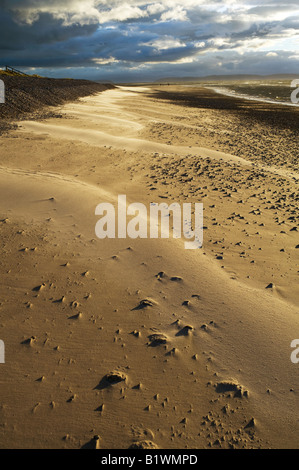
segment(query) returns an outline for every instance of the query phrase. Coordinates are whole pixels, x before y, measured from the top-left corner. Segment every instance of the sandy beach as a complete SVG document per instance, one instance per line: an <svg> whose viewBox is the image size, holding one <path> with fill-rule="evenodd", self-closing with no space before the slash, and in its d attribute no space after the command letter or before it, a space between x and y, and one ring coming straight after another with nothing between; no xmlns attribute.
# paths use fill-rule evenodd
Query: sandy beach
<svg viewBox="0 0 299 470"><path fill-rule="evenodd" d="M103 449L154 448L168 449L217 448L298 448L299 365L291 362L291 341L299 336L298 235L298 108L222 96L208 89L158 85L145 87L115 87L48 110L54 113L41 119L28 119L17 122L17 127L0 136L0 224L2 247L0 270L0 338L5 344L5 364L0 364L0 448L85 448L98 446ZM106 201L116 206L118 195L126 195L128 203L139 202L150 208L151 203L204 203L204 246L197 250L186 250L182 239L98 239L95 233L97 205Z"/></svg>

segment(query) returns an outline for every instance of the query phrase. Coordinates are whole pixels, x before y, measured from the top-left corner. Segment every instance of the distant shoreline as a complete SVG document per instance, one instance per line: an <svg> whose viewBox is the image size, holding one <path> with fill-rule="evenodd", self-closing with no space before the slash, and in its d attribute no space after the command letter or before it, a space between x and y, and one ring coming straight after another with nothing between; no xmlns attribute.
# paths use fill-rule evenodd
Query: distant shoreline
<svg viewBox="0 0 299 470"><path fill-rule="evenodd" d="M252 97L248 95L234 92L235 91L229 91L223 88L218 87L206 86L205 88L212 90L217 93L226 96L245 99L251 101L257 101L266 103L277 104L285 106L290 106L295 107L299 105L293 103L284 101L267 99L268 98L263 98L255 96ZM193 86L191 85L185 85L188 86ZM290 93L291 95L291 90Z"/></svg>

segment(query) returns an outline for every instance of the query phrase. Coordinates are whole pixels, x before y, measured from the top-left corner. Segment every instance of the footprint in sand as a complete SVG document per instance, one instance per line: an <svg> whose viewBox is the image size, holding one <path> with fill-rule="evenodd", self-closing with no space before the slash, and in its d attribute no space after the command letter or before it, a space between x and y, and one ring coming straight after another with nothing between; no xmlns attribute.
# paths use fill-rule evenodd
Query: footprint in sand
<svg viewBox="0 0 299 470"><path fill-rule="evenodd" d="M141 335L140 331L136 330L133 330L130 334L136 337L137 338L139 338Z"/></svg>
<svg viewBox="0 0 299 470"><path fill-rule="evenodd" d="M167 275L162 271L157 274L155 276L159 281Z"/></svg>
<svg viewBox="0 0 299 470"><path fill-rule="evenodd" d="M243 386L235 382L231 381L223 381L215 385L215 389L217 393L223 394L232 392L234 397L237 398L241 398L246 397L246 399L249 395L249 391L245 390Z"/></svg>
<svg viewBox="0 0 299 470"><path fill-rule="evenodd" d="M266 287L266 289L273 289L274 285L273 283L269 283Z"/></svg>
<svg viewBox="0 0 299 470"><path fill-rule="evenodd" d="M138 310L143 309L148 307L152 307L157 303L153 300L148 298L149 299L144 299L139 302L139 305L132 309L133 310Z"/></svg>
<svg viewBox="0 0 299 470"><path fill-rule="evenodd" d="M100 436L98 435L94 435L94 437L88 442L81 447L81 449L100 449Z"/></svg>
<svg viewBox="0 0 299 470"><path fill-rule="evenodd" d="M96 409L95 411L102 412L104 411L105 406L106 405L102 404L97 408Z"/></svg>
<svg viewBox="0 0 299 470"><path fill-rule="evenodd" d="M78 314L73 315L67 318L73 320L77 320L81 319L83 315L82 314L80 311Z"/></svg>
<svg viewBox="0 0 299 470"><path fill-rule="evenodd" d="M180 277L178 276L174 276L170 278L170 281L175 282L181 282L184 280Z"/></svg>
<svg viewBox="0 0 299 470"><path fill-rule="evenodd" d="M172 348L168 353L167 351L166 356L170 356L175 357L179 355L179 350L177 348Z"/></svg>
<svg viewBox="0 0 299 470"><path fill-rule="evenodd" d="M158 449L159 447L153 442L149 440L145 440L143 441L137 441L132 444L129 448L130 449Z"/></svg>
<svg viewBox="0 0 299 470"><path fill-rule="evenodd" d="M67 403L69 403L73 402L77 399L77 395L75 394L71 396L67 401Z"/></svg>
<svg viewBox="0 0 299 470"><path fill-rule="evenodd" d="M157 334L152 334L148 336L149 342L149 346L154 347L167 344L168 340L166 336L165 335L160 333L155 333Z"/></svg>
<svg viewBox="0 0 299 470"><path fill-rule="evenodd" d="M37 379L35 380L38 382L43 382L45 380L45 376L42 376Z"/></svg>
<svg viewBox="0 0 299 470"><path fill-rule="evenodd" d="M36 342L37 338L35 336L31 336L31 337L21 342L21 344L25 344L29 346L31 346Z"/></svg>
<svg viewBox="0 0 299 470"><path fill-rule="evenodd" d="M112 371L104 376L96 387L96 389L100 390L119 383L124 382L127 380L127 375L120 371Z"/></svg>
<svg viewBox="0 0 299 470"><path fill-rule="evenodd" d="M253 428L257 427L256 426L256 421L254 417L245 425L244 429Z"/></svg>
<svg viewBox="0 0 299 470"><path fill-rule="evenodd" d="M54 300L53 299L53 303L64 303L66 299L65 296L62 296L61 298Z"/></svg>
<svg viewBox="0 0 299 470"><path fill-rule="evenodd" d="M141 383L138 383L138 384L132 387L132 389L137 390L141 390L143 387Z"/></svg>
<svg viewBox="0 0 299 470"><path fill-rule="evenodd" d="M184 326L177 334L176 332L176 336L189 336L194 329L193 326L189 325Z"/></svg>
<svg viewBox="0 0 299 470"><path fill-rule="evenodd" d="M44 283L41 284L33 288L32 291L37 292L41 291L42 290L46 287L46 284Z"/></svg>

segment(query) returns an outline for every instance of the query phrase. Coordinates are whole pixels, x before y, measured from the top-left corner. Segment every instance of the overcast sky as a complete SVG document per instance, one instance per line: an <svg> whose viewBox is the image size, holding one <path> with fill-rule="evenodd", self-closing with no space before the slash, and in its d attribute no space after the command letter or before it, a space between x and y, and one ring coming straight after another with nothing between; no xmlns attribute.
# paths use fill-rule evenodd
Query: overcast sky
<svg viewBox="0 0 299 470"><path fill-rule="evenodd" d="M0 0L0 66L10 65L48 76L86 78L119 81L137 81L179 76L202 76L213 74L257 73L261 74L282 73L299 73L299 0L291 2L276 0L251 0L243 1L233 0L205 2L201 0L160 0L156 1L128 0L56 0L52 1L38 0Z"/></svg>

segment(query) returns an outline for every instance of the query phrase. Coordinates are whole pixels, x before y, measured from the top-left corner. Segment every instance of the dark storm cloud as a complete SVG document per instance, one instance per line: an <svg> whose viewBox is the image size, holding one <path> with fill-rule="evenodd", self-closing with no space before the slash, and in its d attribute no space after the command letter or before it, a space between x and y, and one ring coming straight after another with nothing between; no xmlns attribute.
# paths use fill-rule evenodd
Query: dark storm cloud
<svg viewBox="0 0 299 470"><path fill-rule="evenodd" d="M208 4L200 0L164 0L148 2L140 0L68 0L64 1L10 0L0 0L0 51L1 65L8 64L21 67L36 68L47 74L67 75L91 76L95 78L108 77L112 79L124 79L136 76L156 77L166 75L204 75L210 73L250 73L260 73L264 70L276 72L296 72L298 65L299 9L294 2L264 1L247 1L242 3L232 0L224 1L212 1Z"/></svg>
<svg viewBox="0 0 299 470"><path fill-rule="evenodd" d="M0 11L0 29L1 33L0 38L0 46L1 50L9 49L7 50L23 48L24 49L34 46L39 46L43 44L50 44L66 41L70 38L74 38L78 36L83 36L90 35L97 30L97 25L77 25L63 26L62 20L55 20L50 14L44 13L40 15L38 20L31 25L25 24L20 24L14 21L8 11Z"/></svg>

